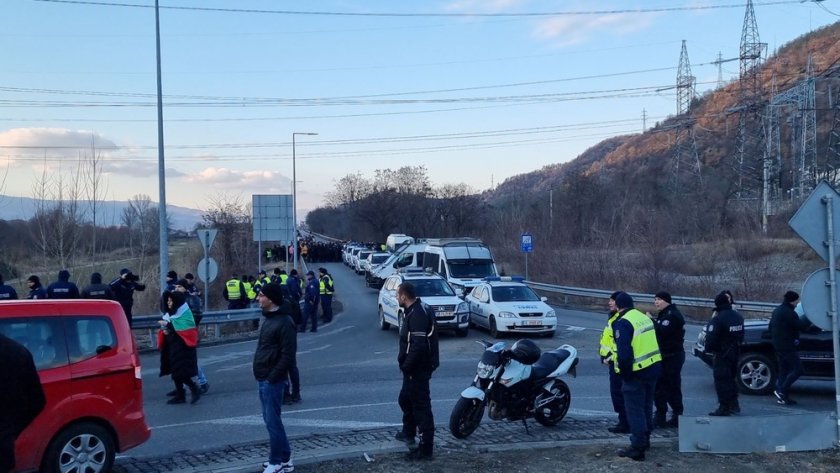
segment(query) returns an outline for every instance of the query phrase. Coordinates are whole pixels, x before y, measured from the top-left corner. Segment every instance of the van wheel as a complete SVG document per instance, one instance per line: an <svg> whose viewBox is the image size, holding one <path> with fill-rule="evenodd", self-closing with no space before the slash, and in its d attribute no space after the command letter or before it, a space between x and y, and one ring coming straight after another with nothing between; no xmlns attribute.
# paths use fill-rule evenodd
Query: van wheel
<svg viewBox="0 0 840 473"><path fill-rule="evenodd" d="M460 338L467 337L469 332L469 328L459 329L461 328L457 329L456 329L455 333L457 337L462 337Z"/></svg>
<svg viewBox="0 0 840 473"><path fill-rule="evenodd" d="M497 328L496 321L494 316L491 316L490 319L489 325L489 329L490 335L494 338L500 338L500 333Z"/></svg>
<svg viewBox="0 0 840 473"><path fill-rule="evenodd" d="M385 331L389 330L390 326L390 324L389 323L385 321L384 311L381 305L379 308L379 326L381 330Z"/></svg>
<svg viewBox="0 0 840 473"><path fill-rule="evenodd" d="M45 453L42 471L50 473L80 472L91 473L101 473L111 471L115 458L115 442L111 434L104 428L96 424L84 422L72 425L61 431L50 443Z"/></svg>

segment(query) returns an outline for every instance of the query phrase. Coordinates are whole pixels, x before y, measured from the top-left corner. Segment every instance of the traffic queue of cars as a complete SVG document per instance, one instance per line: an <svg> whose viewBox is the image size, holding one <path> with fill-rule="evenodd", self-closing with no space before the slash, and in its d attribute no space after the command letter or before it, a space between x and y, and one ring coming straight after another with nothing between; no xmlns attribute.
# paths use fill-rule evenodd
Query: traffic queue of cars
<svg viewBox="0 0 840 473"><path fill-rule="evenodd" d="M396 300L397 289L402 282L410 282L415 286L418 296L435 310L438 330L454 332L459 337L467 336L470 326L487 329L492 337L498 338L506 334L553 336L557 327L556 312L524 282L524 278L498 276L490 250L478 240L469 238L431 239L419 241L402 234L389 236L388 248L392 253L375 252L362 245L347 244L344 249L344 263L358 274L364 274L366 286L379 289L377 307L379 327L383 330L401 326L403 313ZM392 240L402 242L396 247Z"/></svg>

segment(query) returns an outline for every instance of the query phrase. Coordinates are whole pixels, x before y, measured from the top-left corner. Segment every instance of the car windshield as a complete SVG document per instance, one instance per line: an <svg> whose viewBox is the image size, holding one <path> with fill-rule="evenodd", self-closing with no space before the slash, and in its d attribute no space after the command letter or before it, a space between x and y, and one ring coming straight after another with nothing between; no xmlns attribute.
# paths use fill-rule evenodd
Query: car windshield
<svg viewBox="0 0 840 473"><path fill-rule="evenodd" d="M423 280L412 280L411 282L415 287L417 297L455 296L454 292L446 281L439 279L427 279Z"/></svg>
<svg viewBox="0 0 840 473"><path fill-rule="evenodd" d="M501 286L497 287L493 287L492 292L493 300L497 302L530 301L539 301L540 299L532 289L526 286Z"/></svg>
<svg viewBox="0 0 840 473"><path fill-rule="evenodd" d="M375 255L371 257L371 260L372 264L377 264L381 263L385 261L389 258L390 255Z"/></svg>
<svg viewBox="0 0 840 473"><path fill-rule="evenodd" d="M482 259L462 259L460 260L449 260L447 261L451 277L458 278L482 278L496 275L492 260Z"/></svg>

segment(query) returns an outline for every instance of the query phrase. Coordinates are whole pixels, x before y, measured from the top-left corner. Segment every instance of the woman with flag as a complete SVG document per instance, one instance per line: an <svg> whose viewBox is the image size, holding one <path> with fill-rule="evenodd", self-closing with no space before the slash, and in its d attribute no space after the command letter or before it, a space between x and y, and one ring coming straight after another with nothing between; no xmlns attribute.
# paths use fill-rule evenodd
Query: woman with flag
<svg viewBox="0 0 840 473"><path fill-rule="evenodd" d="M161 329L158 335L159 349L161 353L160 376L171 375L176 389L167 394L173 397L166 402L170 404L181 404L186 402L185 385L189 387L191 392L190 404L194 404L200 399L200 392L199 388L193 379L198 374L197 355L198 332L193 315L189 307L185 293L177 292L170 292L165 295L166 299L167 312L160 321Z"/></svg>

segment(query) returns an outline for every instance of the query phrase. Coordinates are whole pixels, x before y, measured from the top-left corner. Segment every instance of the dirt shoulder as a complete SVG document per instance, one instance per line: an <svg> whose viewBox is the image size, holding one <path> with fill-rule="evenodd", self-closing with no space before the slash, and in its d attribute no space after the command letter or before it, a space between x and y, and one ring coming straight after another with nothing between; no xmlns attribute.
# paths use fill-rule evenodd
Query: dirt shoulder
<svg viewBox="0 0 840 473"><path fill-rule="evenodd" d="M532 448L517 450L476 452L471 450L437 449L434 460L422 462L409 462L404 459L404 454L387 454L372 456L369 463L363 456L302 466L295 471L327 473L398 473L428 472L445 473L538 473L555 471L597 473L619 471L623 473L652 472L691 473L727 471L742 473L840 472L840 450L767 454L729 455L689 453L679 453L676 441L666 441L653 446L643 463L617 457L616 452L621 446L614 443L583 444L549 448Z"/></svg>

